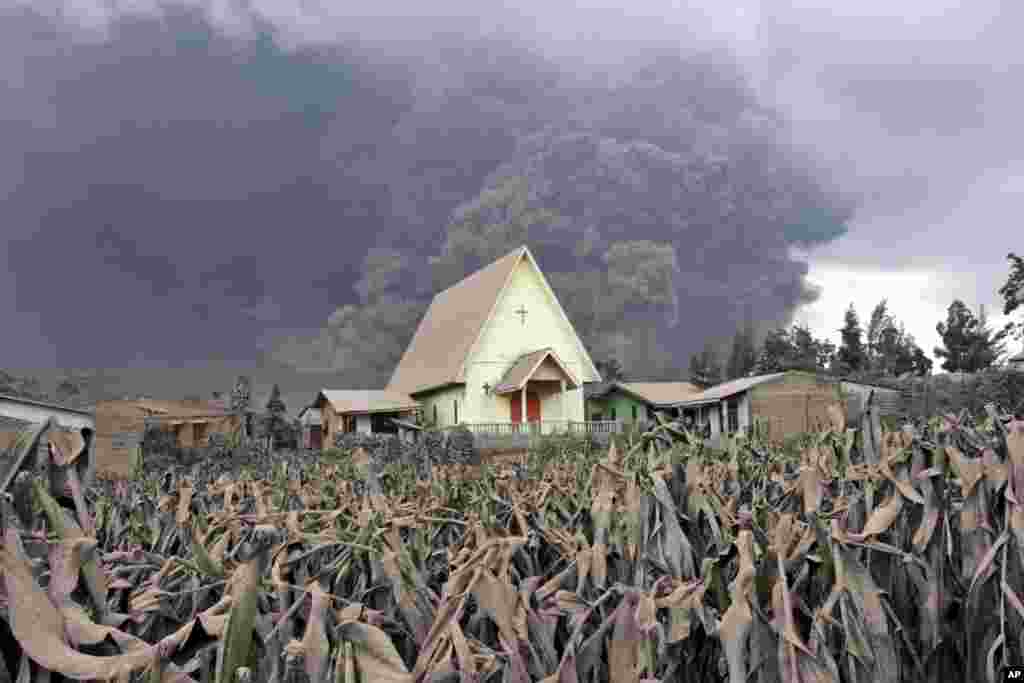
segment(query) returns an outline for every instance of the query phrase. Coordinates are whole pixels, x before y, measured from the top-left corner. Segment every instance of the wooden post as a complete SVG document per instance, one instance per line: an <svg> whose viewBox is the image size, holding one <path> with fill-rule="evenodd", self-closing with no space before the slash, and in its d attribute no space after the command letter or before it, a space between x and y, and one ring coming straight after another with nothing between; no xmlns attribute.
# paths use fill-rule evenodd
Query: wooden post
<svg viewBox="0 0 1024 683"><path fill-rule="evenodd" d="M563 418L566 422L567 432L568 430L568 425L569 417L567 409L567 398L566 383L564 379L560 379L561 401L561 406Z"/></svg>
<svg viewBox="0 0 1024 683"><path fill-rule="evenodd" d="M521 422L524 428L528 428L527 421L527 385L525 382L521 390Z"/></svg>

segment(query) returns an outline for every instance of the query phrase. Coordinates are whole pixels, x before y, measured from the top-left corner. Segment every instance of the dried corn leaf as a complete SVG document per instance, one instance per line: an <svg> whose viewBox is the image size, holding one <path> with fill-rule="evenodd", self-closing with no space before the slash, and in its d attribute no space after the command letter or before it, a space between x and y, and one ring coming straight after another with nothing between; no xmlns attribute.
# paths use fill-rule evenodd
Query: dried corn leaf
<svg viewBox="0 0 1024 683"><path fill-rule="evenodd" d="M407 670L397 650L389 637L380 629L370 625L357 622L346 622L339 625L338 634L342 640L352 644L359 674L363 683L412 683L414 679L412 674Z"/></svg>

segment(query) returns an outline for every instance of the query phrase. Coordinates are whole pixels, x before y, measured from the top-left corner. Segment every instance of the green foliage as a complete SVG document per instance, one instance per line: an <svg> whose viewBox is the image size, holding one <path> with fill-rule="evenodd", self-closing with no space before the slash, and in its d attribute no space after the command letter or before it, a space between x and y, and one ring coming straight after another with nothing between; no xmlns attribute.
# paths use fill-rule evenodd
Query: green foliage
<svg viewBox="0 0 1024 683"><path fill-rule="evenodd" d="M251 397L251 378L245 375L239 375L231 391L229 402L229 409L235 413L243 413L249 410Z"/></svg>
<svg viewBox="0 0 1024 683"><path fill-rule="evenodd" d="M835 345L829 340L815 338L807 327L794 325L790 331L781 328L768 333L763 343L755 368L758 374L772 373L788 370L822 371L829 367L835 354Z"/></svg>
<svg viewBox="0 0 1024 683"><path fill-rule="evenodd" d="M1024 305L1024 258L1011 252L1007 257L1011 265L1007 280L998 291L1004 302L1003 311L1005 315L1010 315ZM1024 339L1024 320L1016 325L1018 338Z"/></svg>
<svg viewBox="0 0 1024 683"><path fill-rule="evenodd" d="M841 344L837 352L835 362L835 369L840 374L847 374L861 372L867 369L868 357L863 338L864 332L860 323L859 317L852 303L851 303L844 315L844 327L840 330L841 336Z"/></svg>
<svg viewBox="0 0 1024 683"><path fill-rule="evenodd" d="M937 324L936 329L942 339L943 347L935 347L935 355L943 359L942 368L950 372L963 372L972 373L992 366L1005 350L1004 338L1011 332L1009 327L994 332L988 325L983 307L977 318L961 300L954 300L948 308L946 321Z"/></svg>
<svg viewBox="0 0 1024 683"><path fill-rule="evenodd" d="M275 383L272 388L270 396L266 405L266 412L262 419L262 427L263 433L268 440L271 447L295 447L297 443L297 435L294 425L286 418L286 407L281 397L280 387Z"/></svg>
<svg viewBox="0 0 1024 683"><path fill-rule="evenodd" d="M710 387L723 381L723 370L714 345L708 342L701 352L691 356L689 368L689 378L691 382L702 388Z"/></svg>
<svg viewBox="0 0 1024 683"><path fill-rule="evenodd" d="M1010 413L1024 416L1024 373L990 368L958 379L947 375L938 375L913 382L908 388L913 399L908 407L913 417L922 418L935 414L959 414L964 411L976 417L985 415L985 406L989 404L998 405Z"/></svg>
<svg viewBox="0 0 1024 683"><path fill-rule="evenodd" d="M726 378L730 380L747 376L754 370L757 359L757 352L755 346L754 330L752 322L748 315L746 323L736 331L726 369Z"/></svg>
<svg viewBox="0 0 1024 683"><path fill-rule="evenodd" d="M898 322L888 309L887 300L883 299L873 310L866 332L866 357L860 371L870 376L879 377L896 377L910 373L917 376L923 376L931 373L932 363L916 343L912 335L906 332L902 322ZM845 371L840 362L837 368L838 372L858 374L856 370Z"/></svg>

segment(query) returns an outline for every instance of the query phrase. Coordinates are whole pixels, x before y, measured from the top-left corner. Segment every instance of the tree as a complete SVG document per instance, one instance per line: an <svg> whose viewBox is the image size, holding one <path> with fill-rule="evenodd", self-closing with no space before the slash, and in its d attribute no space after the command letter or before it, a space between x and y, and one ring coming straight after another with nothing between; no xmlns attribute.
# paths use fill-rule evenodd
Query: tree
<svg viewBox="0 0 1024 683"><path fill-rule="evenodd" d="M781 328L769 333L766 337L759 354L755 369L758 374L795 370L814 372L825 370L833 363L836 347L830 340L814 338L809 328L801 325L795 325L789 330Z"/></svg>
<svg viewBox="0 0 1024 683"><path fill-rule="evenodd" d="M248 412L251 395L251 379L245 375L239 375L231 392L230 401L230 411L237 413Z"/></svg>
<svg viewBox="0 0 1024 683"><path fill-rule="evenodd" d="M876 349L876 371L886 376L899 376L912 371L914 366L913 361L914 354L913 350L916 346L912 337L906 333L902 324L897 326L891 322L881 330Z"/></svg>
<svg viewBox="0 0 1024 683"><path fill-rule="evenodd" d="M722 369L713 345L709 342L700 353L690 356L689 377L691 382L702 388L709 387L722 382Z"/></svg>
<svg viewBox="0 0 1024 683"><path fill-rule="evenodd" d="M970 364L978 369L984 369L994 364L1005 351L1005 338L1012 330L1012 324L1008 325L1003 329L998 331L992 330L988 323L988 319L984 305L979 307L979 313L977 317L978 322L974 339L969 352Z"/></svg>
<svg viewBox="0 0 1024 683"><path fill-rule="evenodd" d="M933 366L933 362L923 351L920 347L915 346L912 356L913 372L916 376L923 377L931 374Z"/></svg>
<svg viewBox="0 0 1024 683"><path fill-rule="evenodd" d="M1009 315L1024 305L1024 258L1011 252L1007 257L1011 264L1011 271L1005 284L998 290L1004 301L1003 313ZM1018 338L1024 339L1024 320L1016 325Z"/></svg>
<svg viewBox="0 0 1024 683"><path fill-rule="evenodd" d="M825 369L831 364L835 351L835 346L831 341L815 338L809 328L801 325L794 325L789 337L792 344L792 353L786 369L795 369L813 372Z"/></svg>
<svg viewBox="0 0 1024 683"><path fill-rule="evenodd" d="M1011 328L1005 328L998 332L993 332L989 326L983 308L977 318L961 300L954 300L948 308L946 321L937 324L936 329L942 339L943 347L936 347L935 355L943 359L942 368L950 372L965 372L972 373L989 367L995 363L1004 348L1003 341Z"/></svg>
<svg viewBox="0 0 1024 683"><path fill-rule="evenodd" d="M871 315L866 333L867 340L867 354L868 364L871 370L876 370L878 362L878 348L881 338L883 330L894 324L893 317L888 313L887 300L883 299L873 310Z"/></svg>
<svg viewBox="0 0 1024 683"><path fill-rule="evenodd" d="M753 327L749 317L744 326L736 331L727 365L727 379L734 379L747 376L754 370L757 359Z"/></svg>
<svg viewBox="0 0 1024 683"><path fill-rule="evenodd" d="M788 369L795 355L795 348L789 333L786 329L780 328L768 333L763 343L755 368L757 374L763 374L777 372Z"/></svg>
<svg viewBox="0 0 1024 683"><path fill-rule="evenodd" d="M245 375L240 375L236 380L231 392L229 400L229 411L238 416L241 421L240 434L241 440L244 445L249 434L249 415L248 417L251 392L251 379Z"/></svg>
<svg viewBox="0 0 1024 683"><path fill-rule="evenodd" d="M279 386L275 383L272 388L270 396L266 405L266 413L264 417L264 432L267 436L269 448L289 439L289 425L286 414L286 407L282 399Z"/></svg>
<svg viewBox="0 0 1024 683"><path fill-rule="evenodd" d="M845 313L844 325L840 330L842 340L836 356L836 371L841 374L847 374L861 372L867 369L868 359L867 351L864 345L863 336L864 332L862 328L856 311L852 302Z"/></svg>

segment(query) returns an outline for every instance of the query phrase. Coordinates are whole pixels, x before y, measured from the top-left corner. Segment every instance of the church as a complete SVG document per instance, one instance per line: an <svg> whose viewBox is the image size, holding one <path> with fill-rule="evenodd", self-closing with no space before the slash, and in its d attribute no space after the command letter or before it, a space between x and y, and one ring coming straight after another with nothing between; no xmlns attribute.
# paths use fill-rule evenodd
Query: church
<svg viewBox="0 0 1024 683"><path fill-rule="evenodd" d="M420 404L426 420L442 427L460 423L498 426L534 423L542 431L564 430L568 423L585 421L583 384L602 380L590 356L528 248L524 245L436 295L387 385L387 390L409 395Z"/></svg>
<svg viewBox="0 0 1024 683"><path fill-rule="evenodd" d="M464 424L478 435L499 437L523 432L544 433L613 430L614 424L586 423L583 385L602 381L597 368L529 249L524 245L436 294L384 390L364 391L366 400L348 402L348 406L358 405L357 415L338 403L329 401L330 392L321 392L316 404L327 444L335 431L387 432L382 418L393 418L400 424L409 419L410 411L418 412L423 422L441 428Z"/></svg>

